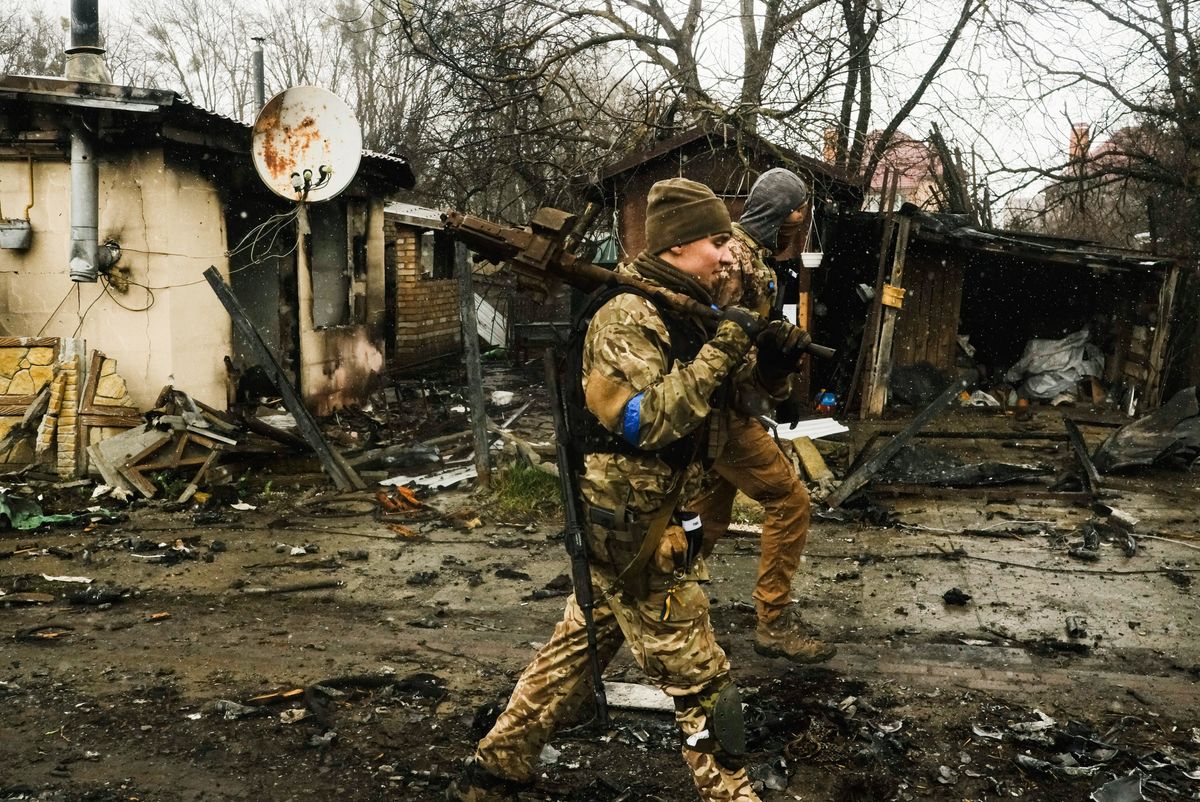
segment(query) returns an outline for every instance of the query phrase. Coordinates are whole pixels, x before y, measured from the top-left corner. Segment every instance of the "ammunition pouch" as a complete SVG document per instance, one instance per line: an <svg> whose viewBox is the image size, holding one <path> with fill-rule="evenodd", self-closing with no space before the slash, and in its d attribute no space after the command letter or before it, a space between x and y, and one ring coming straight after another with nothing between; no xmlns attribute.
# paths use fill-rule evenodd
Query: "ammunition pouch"
<svg viewBox="0 0 1200 802"><path fill-rule="evenodd" d="M623 593L638 599L645 599L650 593L649 567L653 556L671 519L683 487L683 475L676 478L662 505L655 513L638 515L624 509L613 511L586 504L589 536L593 553L605 556L610 566L617 572L616 583ZM604 521L613 523L611 529Z"/></svg>
<svg viewBox="0 0 1200 802"><path fill-rule="evenodd" d="M645 598L649 593L648 577L645 571L623 571L637 559L648 532L649 517L636 518L630 511L620 515L614 511L585 504L591 553L606 562L613 571L620 574L618 584L622 592L637 598Z"/></svg>
<svg viewBox="0 0 1200 802"><path fill-rule="evenodd" d="M707 725L705 729L687 739L688 748L713 755L715 760L725 768L735 770L744 767L747 750L745 723L740 694L737 688L727 676L722 676L711 686L697 694L676 698L676 708L699 706L705 714Z"/></svg>

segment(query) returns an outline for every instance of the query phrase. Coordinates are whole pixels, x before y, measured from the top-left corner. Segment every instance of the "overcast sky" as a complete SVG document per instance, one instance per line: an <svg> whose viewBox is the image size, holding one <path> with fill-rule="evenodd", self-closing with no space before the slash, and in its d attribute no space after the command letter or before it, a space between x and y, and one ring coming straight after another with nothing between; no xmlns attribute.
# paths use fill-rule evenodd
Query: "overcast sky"
<svg viewBox="0 0 1200 802"><path fill-rule="evenodd" d="M1040 105L1032 101L1039 87L1031 86L1019 62L993 42L984 41L971 34L959 44L938 85L931 90L903 130L918 138L927 136L931 122L938 122L950 139L969 156L973 148L987 169L1028 164L1050 164L1063 159L1071 123L1103 121L1108 100L1096 91L1078 88L1060 92ZM888 11L897 11L905 22L892 30L877 59L875 125L880 125L895 111L883 102L885 94L902 99L910 94L914 80L932 59L957 12L956 0L899 0L884 3ZM1032 37L1047 58L1077 57L1099 63L1119 61L1129 45L1128 35L1097 20L1081 20L1066 16L1032 29ZM735 18L737 0L716 0L705 5L726 16L707 29L701 52L703 68L709 77L719 75L741 62L741 39ZM100 13L107 24L129 25L136 0L100 0ZM65 17L69 15L70 0L17 0ZM999 190L1013 190L1017 180L996 174L991 181ZM1010 5L1000 2L987 9L985 13L1014 13Z"/></svg>

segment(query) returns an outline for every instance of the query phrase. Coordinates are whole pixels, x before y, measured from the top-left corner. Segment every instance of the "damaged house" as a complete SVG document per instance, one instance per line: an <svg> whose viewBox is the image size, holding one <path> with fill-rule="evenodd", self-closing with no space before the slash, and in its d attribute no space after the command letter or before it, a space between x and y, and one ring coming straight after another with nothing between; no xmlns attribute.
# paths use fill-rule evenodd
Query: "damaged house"
<svg viewBox="0 0 1200 802"><path fill-rule="evenodd" d="M419 261L419 230L402 223L385 227L384 202L414 184L410 166L402 158L366 152L351 187L335 200L309 206L311 234L303 244L296 241L295 209L262 186L251 163L251 127L198 107L173 92L103 83L102 58L95 81L0 75L0 338L0 428L11 428L43 387L54 384L51 409L58 420L57 470L67 475L85 470L85 448L108 428L132 425L138 409L148 409L165 385L174 385L207 404L223 408L232 395L226 362L233 366L233 385L252 358L201 273L215 265L315 415L363 402L386 367L387 354L403 344L396 306L406 303L395 278ZM297 249L306 249L312 274L312 332L302 332L297 297ZM30 454L9 453L13 461L28 461Z"/></svg>
<svg viewBox="0 0 1200 802"><path fill-rule="evenodd" d="M814 337L840 349L836 362L815 364L817 382L837 391L847 409L861 396L864 416L878 416L894 400L919 406L930 397L919 385L942 385L956 371L973 370L984 385L1014 384L1026 398L1042 398L1028 377L1038 374L1034 352L1051 346L1029 346L1030 341L1071 340L1063 346L1087 355L1088 365L1079 365L1080 379L1088 378L1088 401L1107 403L1129 414L1157 407L1163 394L1163 368L1180 265L1176 259L1134 251L1105 248L1086 241L988 228L974 224L964 215L926 213L907 203L893 215L863 212L843 212L831 229L817 297L827 313L816 323ZM1026 368L1025 384L1010 368Z"/></svg>

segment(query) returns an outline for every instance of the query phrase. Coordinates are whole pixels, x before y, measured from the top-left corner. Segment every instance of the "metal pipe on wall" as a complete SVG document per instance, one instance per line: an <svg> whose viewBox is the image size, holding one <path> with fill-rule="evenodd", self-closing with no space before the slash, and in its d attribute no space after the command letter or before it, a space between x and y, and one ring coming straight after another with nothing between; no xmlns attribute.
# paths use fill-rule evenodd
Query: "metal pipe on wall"
<svg viewBox="0 0 1200 802"><path fill-rule="evenodd" d="M71 163L70 170L71 192L71 226L70 277L72 281L95 283L98 279L98 209L99 179L92 138L80 123L71 132Z"/></svg>

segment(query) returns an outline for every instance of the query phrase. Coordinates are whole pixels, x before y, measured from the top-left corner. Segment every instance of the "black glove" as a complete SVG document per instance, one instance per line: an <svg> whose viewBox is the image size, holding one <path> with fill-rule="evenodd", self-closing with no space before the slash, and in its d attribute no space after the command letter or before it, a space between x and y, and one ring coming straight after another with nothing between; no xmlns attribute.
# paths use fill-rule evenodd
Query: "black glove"
<svg viewBox="0 0 1200 802"><path fill-rule="evenodd" d="M721 312L722 321L729 321L738 325L747 335L752 340L756 339L764 329L765 321L761 316L748 309L738 306L731 306Z"/></svg>
<svg viewBox="0 0 1200 802"><path fill-rule="evenodd" d="M756 343L759 349L760 357L772 362L783 362L793 367L802 354L812 342L811 336L805 331L784 320L774 320L757 336Z"/></svg>

